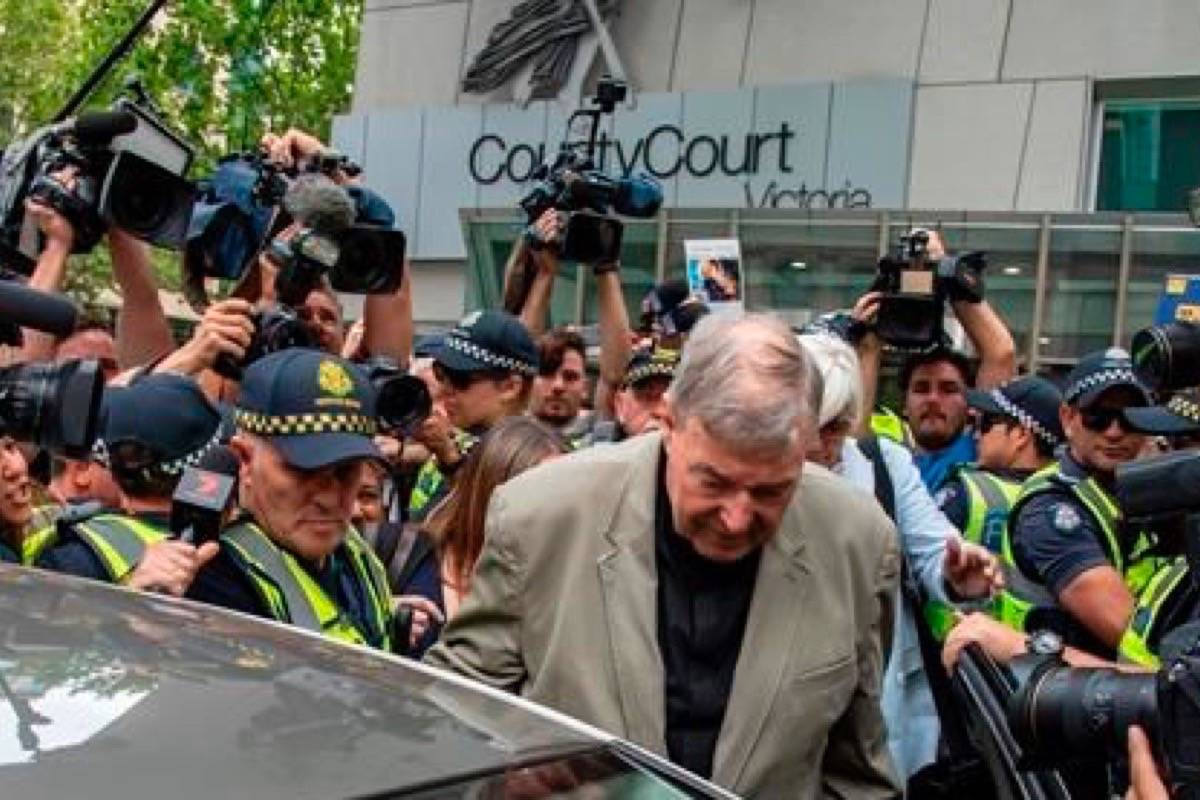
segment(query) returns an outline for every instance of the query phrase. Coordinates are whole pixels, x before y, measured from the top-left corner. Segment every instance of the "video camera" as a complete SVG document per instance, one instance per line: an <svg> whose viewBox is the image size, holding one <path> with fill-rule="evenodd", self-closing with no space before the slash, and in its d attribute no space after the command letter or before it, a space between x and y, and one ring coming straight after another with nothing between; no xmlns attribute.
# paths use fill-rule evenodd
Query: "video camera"
<svg viewBox="0 0 1200 800"><path fill-rule="evenodd" d="M986 267L984 253L970 252L933 261L928 256L929 230L915 228L902 237L895 255L882 257L877 264L877 275L869 291L882 292L875 329L879 337L896 348L922 350L937 344L942 339L945 304L947 299L979 303L983 295L983 272Z"/></svg>
<svg viewBox="0 0 1200 800"><path fill-rule="evenodd" d="M590 100L595 107L577 110L567 121L568 137L573 122L580 117L591 119L589 137L585 143L563 141L554 163L540 165L531 176L539 182L519 201L531 225L547 210L554 208L568 214L560 251L562 259L593 265L611 263L619 259L624 225L609 213L647 219L656 215L663 201L662 189L657 180L645 173L619 178L612 177L599 169L594 161L597 135L601 116L614 113L616 104L624 100L628 89L625 84L606 75L598 83L596 96ZM526 233L535 248L545 245L539 238Z"/></svg>
<svg viewBox="0 0 1200 800"><path fill-rule="evenodd" d="M1131 342L1131 355L1137 376L1151 388L1159 392L1167 392L1200 385L1200 326L1194 323L1179 321L1142 329L1135 334Z"/></svg>
<svg viewBox="0 0 1200 800"><path fill-rule="evenodd" d="M1007 704L1009 727L1023 752L1022 769L1033 769L1075 762L1123 760L1126 750L1126 732L1133 723L1145 729L1160 762L1166 767L1174 798L1200 798L1200 623L1190 623L1171 632L1163 644L1163 667L1157 674L1124 672L1102 668L1071 668L1056 657L1045 657Z"/></svg>
<svg viewBox="0 0 1200 800"><path fill-rule="evenodd" d="M10 144L0 162L0 260L19 272L30 274L41 248L35 224L24 212L27 198L42 202L64 215L75 231L73 253L88 253L112 224L156 246L179 250L183 245L196 191L185 176L194 156L193 148L169 129L151 109L143 93L139 101L122 98L108 111L89 112L42 128L23 141ZM53 175L72 166L77 171L71 188Z"/></svg>

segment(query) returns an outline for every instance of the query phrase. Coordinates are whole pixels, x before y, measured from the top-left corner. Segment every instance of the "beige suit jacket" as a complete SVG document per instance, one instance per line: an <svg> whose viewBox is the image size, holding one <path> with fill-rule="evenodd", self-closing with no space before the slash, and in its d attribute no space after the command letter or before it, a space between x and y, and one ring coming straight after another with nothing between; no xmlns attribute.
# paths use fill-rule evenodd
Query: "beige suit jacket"
<svg viewBox="0 0 1200 800"><path fill-rule="evenodd" d="M598 446L531 470L498 490L489 509L486 539L469 596L426 661L535 700L666 756L664 674L656 632L655 507L657 472L662 449L659 435L643 435L623 444ZM818 466L806 465L800 486L775 538L765 546L729 699L714 758L714 782L749 797L898 797L891 773L879 703L884 647L883 621L891 618L898 574L895 530L873 499Z"/></svg>

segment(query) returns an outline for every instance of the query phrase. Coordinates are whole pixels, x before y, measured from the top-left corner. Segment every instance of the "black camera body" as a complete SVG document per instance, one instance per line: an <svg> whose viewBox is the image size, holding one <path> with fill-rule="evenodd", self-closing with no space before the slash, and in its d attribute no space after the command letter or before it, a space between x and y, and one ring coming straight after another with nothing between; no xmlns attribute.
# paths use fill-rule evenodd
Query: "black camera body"
<svg viewBox="0 0 1200 800"><path fill-rule="evenodd" d="M253 317L254 331L251 343L242 359L238 361L223 353L213 365L214 372L230 380L240 381L246 367L268 354L290 348L316 348L316 341L308 326L299 318L295 311L285 305L257 312Z"/></svg>
<svg viewBox="0 0 1200 800"><path fill-rule="evenodd" d="M28 198L44 202L67 218L75 231L74 253L88 253L112 224L156 246L179 250L184 244L195 193L194 185L185 177L195 151L144 105L122 98L109 111L85 113L66 122L42 128L23 141L10 144L0 162L0 258L13 269L29 275L40 250L36 225L26 217L24 203ZM75 169L74 187L68 187L51 176L67 168Z"/></svg>
<svg viewBox="0 0 1200 800"><path fill-rule="evenodd" d="M568 131L575 118L585 117L591 120L589 139L581 146L564 141L553 163L540 165L532 176L538 182L519 202L531 225L548 209L557 209L569 215L559 251L563 259L592 265L611 263L619 258L624 226L613 214L648 219L657 214L663 200L661 186L653 177L642 173L627 177L615 178L597 168L594 157L599 122L602 116L613 113L615 106L625 98L628 89L624 83L606 76L599 81L592 103L595 107L577 110L568 122ZM544 245L534 236L529 237L534 248Z"/></svg>
<svg viewBox="0 0 1200 800"><path fill-rule="evenodd" d="M432 398L424 382L420 378L406 373L392 360L380 356L366 362L363 366L368 378L376 393L376 415L381 433L400 434L406 437L411 436L432 411Z"/></svg>
<svg viewBox="0 0 1200 800"><path fill-rule="evenodd" d="M1164 644L1164 653L1171 652L1157 673L1134 673L1102 668L1070 668L1060 658L1048 657L1036 666L1008 704L1009 726L1023 752L1022 768L1033 769L1057 766L1072 762L1123 760L1127 750L1126 735L1130 724L1144 729L1161 763L1165 766L1175 797L1200 799L1200 623L1191 623L1175 630Z"/></svg>
<svg viewBox="0 0 1200 800"><path fill-rule="evenodd" d="M943 320L947 298L979 303L983 294L983 273L986 263L983 253L975 252L933 260L928 257L929 231L915 228L902 238L896 255L881 258L877 266L877 275L870 289L882 293L875 328L876 333L887 343L901 349L922 350L938 344L943 335Z"/></svg>
<svg viewBox="0 0 1200 800"><path fill-rule="evenodd" d="M96 360L66 362L62 364L24 363L0 369L0 435L9 436L19 441L35 444L55 454L77 459L87 457L99 433L104 378Z"/></svg>

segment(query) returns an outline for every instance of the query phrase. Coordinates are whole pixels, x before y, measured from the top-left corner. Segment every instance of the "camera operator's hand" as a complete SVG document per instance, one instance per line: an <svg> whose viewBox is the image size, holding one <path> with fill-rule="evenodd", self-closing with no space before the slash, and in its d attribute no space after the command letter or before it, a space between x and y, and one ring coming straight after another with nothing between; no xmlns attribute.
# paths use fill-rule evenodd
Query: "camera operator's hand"
<svg viewBox="0 0 1200 800"><path fill-rule="evenodd" d="M162 592L178 596L185 594L199 570L219 552L218 542L206 542L198 547L178 540L165 540L149 545L135 568L124 581L125 585L133 589Z"/></svg>
<svg viewBox="0 0 1200 800"><path fill-rule="evenodd" d="M1168 800L1169 793L1159 774L1147 736L1139 726L1130 726L1127 733L1130 774L1130 787L1126 795L1126 800Z"/></svg>
<svg viewBox="0 0 1200 800"><path fill-rule="evenodd" d="M409 640L406 644L408 652L414 649L434 624L444 624L445 616L441 609L432 601L424 596L414 595L405 595L394 598L394 611L398 611L402 608L407 609L410 614L409 631Z"/></svg>
<svg viewBox="0 0 1200 800"><path fill-rule="evenodd" d="M994 659L999 663L1005 664L1028 651L1026 637L1020 632L983 613L976 612L961 618L950 631L943 647L942 659L947 672L952 673L965 647L970 644L977 644Z"/></svg>
<svg viewBox="0 0 1200 800"><path fill-rule="evenodd" d="M873 291L865 294L858 299L849 314L862 332L855 344L860 356L865 352L876 353L882 349L882 341L875 332L875 328L883 292Z"/></svg>
<svg viewBox="0 0 1200 800"><path fill-rule="evenodd" d="M266 149L271 161L285 168L292 168L300 166L324 152L326 148L322 142L314 136L295 128L291 128L281 135L266 133L259 144Z"/></svg>
<svg viewBox="0 0 1200 800"><path fill-rule="evenodd" d="M535 245L532 249L534 262L539 271L556 270L559 264L558 254L562 245L562 240L565 229L565 215L556 209L552 208L542 213L530 226L529 233Z"/></svg>
<svg viewBox="0 0 1200 800"><path fill-rule="evenodd" d="M25 212L36 221L39 229L46 238L48 248L56 247L69 252L73 246L75 233L74 228L66 217L48 205L40 201L31 199L25 201Z"/></svg>
<svg viewBox="0 0 1200 800"><path fill-rule="evenodd" d="M228 298L212 305L208 308L190 340L160 363L155 370L161 372L170 371L188 375L196 375L212 366L221 355L227 355L236 361L241 361L250 345L254 336L253 307L248 301L240 298Z"/></svg>
<svg viewBox="0 0 1200 800"><path fill-rule="evenodd" d="M413 434L413 438L428 449L434 456L440 465L448 467L457 464L462 457L454 437L454 429L450 422L448 417L442 409L435 408Z"/></svg>
<svg viewBox="0 0 1200 800"><path fill-rule="evenodd" d="M944 258L947 254L946 248L940 232L935 229L929 229L926 250L926 257L928 261L937 262Z"/></svg>
<svg viewBox="0 0 1200 800"><path fill-rule="evenodd" d="M995 555L982 546L964 540L956 535L947 537L943 566L945 580L956 595L962 599L971 599L987 597L1000 592L1004 587L1003 573Z"/></svg>

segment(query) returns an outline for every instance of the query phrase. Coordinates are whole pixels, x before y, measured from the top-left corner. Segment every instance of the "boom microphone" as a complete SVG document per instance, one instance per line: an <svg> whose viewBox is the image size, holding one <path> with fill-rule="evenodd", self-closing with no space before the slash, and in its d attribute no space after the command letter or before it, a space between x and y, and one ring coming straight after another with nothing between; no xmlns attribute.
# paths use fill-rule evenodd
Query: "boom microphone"
<svg viewBox="0 0 1200 800"><path fill-rule="evenodd" d="M0 322L6 322L33 329L59 337L69 336L75 329L78 312L74 304L63 297L39 291L13 281L0 279Z"/></svg>
<svg viewBox="0 0 1200 800"><path fill-rule="evenodd" d="M83 143L104 144L109 142L115 137L131 133L137 129L138 123L134 115L126 111L95 111L82 114L55 127L55 133L68 134Z"/></svg>

